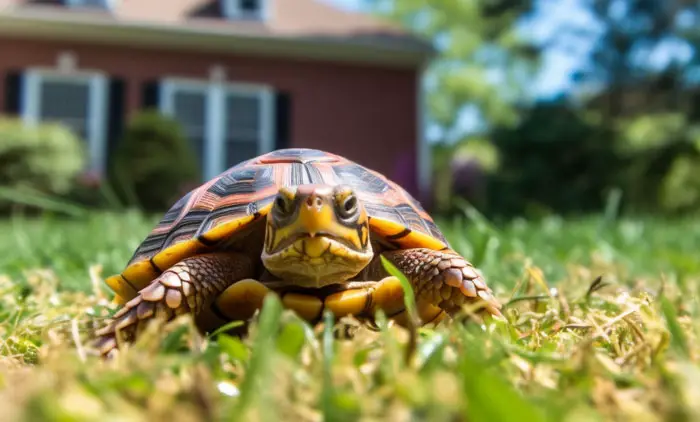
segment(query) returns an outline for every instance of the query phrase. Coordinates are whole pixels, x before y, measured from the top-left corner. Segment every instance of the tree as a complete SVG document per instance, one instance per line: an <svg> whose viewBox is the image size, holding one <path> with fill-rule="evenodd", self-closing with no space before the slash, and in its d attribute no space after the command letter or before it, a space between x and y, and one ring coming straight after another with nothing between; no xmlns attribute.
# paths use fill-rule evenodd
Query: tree
<svg viewBox="0 0 700 422"><path fill-rule="evenodd" d="M618 152L629 164L623 182L627 202L635 210L674 212L689 209L699 204L700 189L694 181L700 179L696 121L698 114L697 100L699 96L697 86L698 44L695 27L700 11L700 4L691 0L589 0L584 2L599 24L600 32L594 40L587 66L583 67L577 76L581 82L596 82L603 90L588 107L599 112L604 125L618 133L615 139Z"/></svg>
<svg viewBox="0 0 700 422"><path fill-rule="evenodd" d="M435 144L433 160L436 209L443 211L449 208L452 188L451 161L458 144L485 136L493 127L517 124L518 114L516 107L530 99L529 82L538 68L539 50L533 43L520 35L517 25L531 13L534 0L364 0L372 9L392 19L416 34L431 41L437 50L437 55L426 70L425 85L426 93L428 138Z"/></svg>
<svg viewBox="0 0 700 422"><path fill-rule="evenodd" d="M505 124L515 124L517 120L516 105L528 98L528 82L537 69L539 51L534 44L520 36L517 25L532 11L533 1L501 0L364 0L376 11L398 22L404 27L433 42L438 54L427 70L426 80L429 127L433 140L450 143L456 142L475 132L486 132L491 125ZM472 125L464 124L465 120L472 121Z"/></svg>
<svg viewBox="0 0 700 422"><path fill-rule="evenodd" d="M698 61L696 34L696 22L700 13L700 5L693 0L578 0L577 15L586 14L590 19L579 19L568 21L566 26L557 29L551 39L546 41L546 48L571 50L572 41L584 44L588 51L582 54L581 66L574 74L574 81L585 94L593 94L598 100L595 105L602 113L606 123L614 125L614 120L624 114L629 116L627 96L636 96L635 105L659 106L655 101L646 102L647 98L638 98L641 92L674 91L673 95L682 96L683 87L689 80L690 73L696 72L690 64ZM683 100L665 104L665 110L683 104ZM541 0L543 7L558 0ZM605 101L599 101L603 95Z"/></svg>

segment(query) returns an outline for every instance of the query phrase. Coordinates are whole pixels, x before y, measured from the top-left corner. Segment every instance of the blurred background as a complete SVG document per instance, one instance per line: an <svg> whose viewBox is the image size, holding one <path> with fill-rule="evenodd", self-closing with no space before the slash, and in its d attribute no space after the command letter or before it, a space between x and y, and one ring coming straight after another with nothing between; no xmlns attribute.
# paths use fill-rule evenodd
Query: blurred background
<svg viewBox="0 0 700 422"><path fill-rule="evenodd" d="M697 88L700 38L697 23L700 5L690 0L179 0L0 0L0 207L4 213L14 210L65 210L75 206L103 209L139 208L149 212L163 212L184 192L243 160L277 148L310 147L341 154L377 170L401 184L437 214L450 216L469 204L491 219L599 213L611 208L622 213L672 215L694 213L700 205L700 92Z"/></svg>

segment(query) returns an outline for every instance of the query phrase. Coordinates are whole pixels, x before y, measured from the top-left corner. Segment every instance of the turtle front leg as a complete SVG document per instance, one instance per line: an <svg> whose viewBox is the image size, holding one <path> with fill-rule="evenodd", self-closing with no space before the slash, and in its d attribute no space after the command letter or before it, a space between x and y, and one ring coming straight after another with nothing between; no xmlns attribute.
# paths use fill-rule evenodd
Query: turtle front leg
<svg viewBox="0 0 700 422"><path fill-rule="evenodd" d="M476 271L474 266L454 251L438 251L425 248L405 249L407 250L388 251L381 253L390 261L408 278L412 285L418 306L436 306L453 316L464 304L475 303L480 300L484 302L483 309L493 316L501 316L500 310L501 306L484 280Z"/></svg>
<svg viewBox="0 0 700 422"><path fill-rule="evenodd" d="M96 331L97 339L96 345L102 355L107 355L118 348L117 335L129 342L133 342L138 334L148 322L154 319L170 320L179 315L187 313L198 314L209 301L225 290L229 286L240 280L253 276L254 267L250 258L244 255L235 253L215 253L195 256L181 261L164 272L146 287L141 290L136 297L125 304L113 317L106 326Z"/></svg>

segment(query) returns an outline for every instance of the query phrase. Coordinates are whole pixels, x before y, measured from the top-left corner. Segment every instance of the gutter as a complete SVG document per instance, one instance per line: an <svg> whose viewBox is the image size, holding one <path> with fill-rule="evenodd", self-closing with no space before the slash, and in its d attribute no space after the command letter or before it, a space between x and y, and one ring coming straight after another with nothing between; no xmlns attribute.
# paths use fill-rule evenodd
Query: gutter
<svg viewBox="0 0 700 422"><path fill-rule="evenodd" d="M224 30L189 26L117 21L109 15L86 15L32 12L22 11L0 11L0 35L20 36L34 39L84 41L91 43L161 48L219 53L238 53L252 56L297 58L307 60L319 60L374 64L395 67L421 67L432 58L435 52L431 45L415 38L407 36L373 34L349 36L309 35L300 36L271 34L262 31L258 34L228 28Z"/></svg>

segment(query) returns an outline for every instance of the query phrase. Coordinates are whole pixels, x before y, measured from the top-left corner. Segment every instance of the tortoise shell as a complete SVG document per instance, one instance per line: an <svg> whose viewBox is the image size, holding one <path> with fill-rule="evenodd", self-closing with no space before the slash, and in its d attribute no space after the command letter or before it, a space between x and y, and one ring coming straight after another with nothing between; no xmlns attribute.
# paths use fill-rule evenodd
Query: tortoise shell
<svg viewBox="0 0 700 422"><path fill-rule="evenodd" d="M426 248L441 250L449 249L449 244L434 222L417 200L401 187L379 173L340 156L314 149L282 149L242 162L183 196L166 213L160 222L137 248L123 273L107 278L106 283L123 299L128 300L169 267L187 257L215 250L246 227L265 217L270 209L280 186L293 186L303 184L346 184L353 188L368 212L372 236L392 248Z"/></svg>

